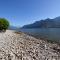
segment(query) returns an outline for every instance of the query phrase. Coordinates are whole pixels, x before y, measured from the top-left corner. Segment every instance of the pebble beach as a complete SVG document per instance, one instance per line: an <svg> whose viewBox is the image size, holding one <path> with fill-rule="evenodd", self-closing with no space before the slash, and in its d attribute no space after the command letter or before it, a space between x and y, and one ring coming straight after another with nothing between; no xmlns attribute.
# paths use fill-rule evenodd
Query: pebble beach
<svg viewBox="0 0 60 60"><path fill-rule="evenodd" d="M0 60L60 60L60 45L56 43L50 43L44 40L38 39L37 39L34 37L28 35L22 32L17 32L13 30L8 30L5 32L1 32L0 35Z"/></svg>

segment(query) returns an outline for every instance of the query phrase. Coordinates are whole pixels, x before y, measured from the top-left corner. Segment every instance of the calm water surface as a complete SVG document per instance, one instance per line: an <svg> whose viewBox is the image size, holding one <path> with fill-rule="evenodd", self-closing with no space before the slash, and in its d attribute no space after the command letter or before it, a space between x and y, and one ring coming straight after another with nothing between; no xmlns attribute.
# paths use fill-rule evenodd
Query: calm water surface
<svg viewBox="0 0 60 60"><path fill-rule="evenodd" d="M42 38L50 40L56 41L60 42L60 28L40 28L34 29L36 28L32 29L20 29L20 31L21 31L34 36L40 38Z"/></svg>

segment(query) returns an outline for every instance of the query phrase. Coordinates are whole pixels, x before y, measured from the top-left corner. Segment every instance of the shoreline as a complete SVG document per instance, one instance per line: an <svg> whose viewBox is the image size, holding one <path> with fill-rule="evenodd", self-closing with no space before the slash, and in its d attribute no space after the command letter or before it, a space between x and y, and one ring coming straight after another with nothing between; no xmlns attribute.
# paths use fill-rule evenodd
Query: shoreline
<svg viewBox="0 0 60 60"><path fill-rule="evenodd" d="M21 31L19 32L19 31L14 31L20 33L21 32L22 33L26 34L35 38L40 40L40 39L48 42L49 43L55 43L60 44L60 42L55 40L50 40L46 38L43 38L32 35Z"/></svg>
<svg viewBox="0 0 60 60"><path fill-rule="evenodd" d="M54 60L55 59L56 60L60 59L60 45L53 43L53 44L46 41L39 39L35 39L37 38L28 35L22 32L17 32L13 30L8 30L4 33L0 33L0 59L3 59L10 60L8 59L13 60L24 60L22 59L27 60L46 60L44 59L48 60L46 59L51 60L51 59Z"/></svg>

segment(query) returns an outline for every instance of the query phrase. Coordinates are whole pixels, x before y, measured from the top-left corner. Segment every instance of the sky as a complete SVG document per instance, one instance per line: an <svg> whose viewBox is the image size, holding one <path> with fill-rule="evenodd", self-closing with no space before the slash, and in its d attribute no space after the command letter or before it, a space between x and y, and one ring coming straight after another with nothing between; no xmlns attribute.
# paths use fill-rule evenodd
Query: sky
<svg viewBox="0 0 60 60"><path fill-rule="evenodd" d="M11 23L9 24L15 26L20 27L24 25L29 24L42 19L50 18L54 18L60 16L60 0L0 0L0 16L1 18L5 18Z"/></svg>

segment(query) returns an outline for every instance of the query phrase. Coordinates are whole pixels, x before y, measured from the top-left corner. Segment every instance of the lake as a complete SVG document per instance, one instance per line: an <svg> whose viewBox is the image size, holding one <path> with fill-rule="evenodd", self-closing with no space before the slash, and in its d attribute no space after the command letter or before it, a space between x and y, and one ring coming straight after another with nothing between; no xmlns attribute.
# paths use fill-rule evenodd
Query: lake
<svg viewBox="0 0 60 60"><path fill-rule="evenodd" d="M35 37L45 39L55 41L60 42L60 28L34 28L30 29L21 29L19 30L25 33L29 34Z"/></svg>

